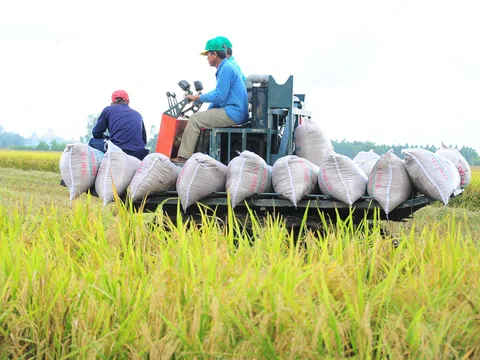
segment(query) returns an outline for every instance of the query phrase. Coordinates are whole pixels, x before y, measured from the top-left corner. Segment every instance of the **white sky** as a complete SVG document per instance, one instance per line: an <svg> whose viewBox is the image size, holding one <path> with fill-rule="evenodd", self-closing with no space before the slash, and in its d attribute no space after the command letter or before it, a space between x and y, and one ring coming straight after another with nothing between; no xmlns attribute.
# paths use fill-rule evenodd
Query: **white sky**
<svg viewBox="0 0 480 360"><path fill-rule="evenodd" d="M181 80L202 80L206 92L215 86L215 71L200 54L209 38L222 35L232 40L234 56L245 74L271 74L279 84L285 82L290 74L294 76L294 92L306 94L306 107L332 140L371 141L380 144L440 145L442 140L447 144L473 147L480 155L480 1L290 1L280 0L200 3L196 1L123 1L18 0L3 2L0 14L0 126L28 137L33 131L42 136L51 127L57 135L70 139L84 135L88 114L99 114L110 102L110 94L118 88L129 92L132 107L143 115L148 133L151 125L159 126L162 113L168 108L165 92L183 93L176 83Z"/></svg>

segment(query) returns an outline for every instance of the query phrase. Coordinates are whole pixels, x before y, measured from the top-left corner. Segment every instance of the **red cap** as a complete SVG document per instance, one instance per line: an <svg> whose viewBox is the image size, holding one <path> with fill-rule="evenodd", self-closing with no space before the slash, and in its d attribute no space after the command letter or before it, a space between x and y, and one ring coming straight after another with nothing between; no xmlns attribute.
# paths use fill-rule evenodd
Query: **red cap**
<svg viewBox="0 0 480 360"><path fill-rule="evenodd" d="M118 91L114 91L112 95L112 102L115 102L117 98L120 98L125 101L129 101L129 97L126 91L122 90L116 90Z"/></svg>

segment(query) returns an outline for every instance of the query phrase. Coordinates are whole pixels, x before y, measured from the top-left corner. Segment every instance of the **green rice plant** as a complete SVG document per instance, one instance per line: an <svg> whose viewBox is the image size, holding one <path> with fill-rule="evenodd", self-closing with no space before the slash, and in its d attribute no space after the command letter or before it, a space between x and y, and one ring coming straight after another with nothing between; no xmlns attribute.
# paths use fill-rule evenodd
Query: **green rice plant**
<svg viewBox="0 0 480 360"><path fill-rule="evenodd" d="M477 212L445 207L423 212L411 222L399 225L394 231L398 246L392 246L392 238L381 234L383 223L377 218L356 224L352 216L331 223L319 212L318 221L324 225L322 231L303 230L298 234L289 230L281 216L258 217L251 211L248 232L232 208L225 220L201 207L199 221L183 220L180 206L174 221L159 208L154 214L145 215L119 200L104 207L100 200L85 194L70 203L66 190L58 185L58 174L0 168L0 358L216 359L225 358L307 359L338 358L385 359L480 358L479 330L480 291L477 279L480 275L479 231L476 227Z"/></svg>
<svg viewBox="0 0 480 360"><path fill-rule="evenodd" d="M399 248L392 247L390 239L381 236L378 223L353 225L353 218L339 219L320 235L307 231L304 237L305 247L295 246L293 236L278 218L251 219L256 225L253 236L243 231L234 221L225 227L216 217L203 215L200 222L177 225L159 211L154 215L163 220L153 227L145 223L143 215L120 203L114 204L115 212L94 205L88 200L75 202L70 211L60 211L51 205L39 212L27 206L0 207L0 284L2 357L16 357L195 358L227 357L242 358L325 358L355 356L359 358L423 358L477 356L480 350L477 336L479 329L477 306L480 297L476 280L480 274L478 249L467 230L468 220L448 216L441 223L427 224L418 235L415 229L402 233Z"/></svg>
<svg viewBox="0 0 480 360"><path fill-rule="evenodd" d="M473 211L477 211L480 210L480 167L472 167L471 170L471 181L464 191L461 196L454 198L449 202L449 206L457 208L462 208Z"/></svg>

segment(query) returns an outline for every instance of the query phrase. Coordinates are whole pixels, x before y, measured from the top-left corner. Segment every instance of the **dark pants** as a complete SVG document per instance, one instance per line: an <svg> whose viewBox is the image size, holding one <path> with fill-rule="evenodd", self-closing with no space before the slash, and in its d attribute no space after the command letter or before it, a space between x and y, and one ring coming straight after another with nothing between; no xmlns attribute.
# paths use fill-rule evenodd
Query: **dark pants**
<svg viewBox="0 0 480 360"><path fill-rule="evenodd" d="M106 152L105 145L106 144L104 139L92 138L91 138L88 144L90 146L104 153ZM149 149L144 149L136 151L126 150L127 149L122 149L122 151L129 155L133 156L139 159L139 160L143 160L149 153Z"/></svg>
<svg viewBox="0 0 480 360"><path fill-rule="evenodd" d="M123 151L129 155L133 156L139 159L139 160L143 160L149 153L149 151L148 149L144 149L137 151L132 151L123 149Z"/></svg>
<svg viewBox="0 0 480 360"><path fill-rule="evenodd" d="M104 153L106 152L105 146L106 144L105 139L93 138L92 137L89 141L88 145Z"/></svg>

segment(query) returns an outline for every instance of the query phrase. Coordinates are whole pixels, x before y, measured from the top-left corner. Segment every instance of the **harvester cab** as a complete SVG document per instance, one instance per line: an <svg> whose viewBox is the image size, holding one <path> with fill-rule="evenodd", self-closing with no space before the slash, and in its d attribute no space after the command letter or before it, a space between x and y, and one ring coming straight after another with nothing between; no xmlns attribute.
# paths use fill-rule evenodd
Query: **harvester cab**
<svg viewBox="0 0 480 360"><path fill-rule="evenodd" d="M294 154L295 148L293 133L296 127L306 118L310 118L312 114L304 109L305 94L293 94L293 76L290 76L284 84L278 84L271 75L251 75L245 80L249 101L249 119L245 124L228 127L208 129L202 129L194 151L207 154L226 165L240 152L248 150L256 153L265 159L268 165L272 165L280 157ZM195 102L189 107L187 97L177 103L175 94L167 93L169 109L163 113L156 148L156 152L162 153L172 158L177 156L179 144L184 130L190 116L199 110L203 103ZM186 95L192 93L188 82L183 80L178 83ZM200 82L195 82L195 90L200 94L202 87Z"/></svg>

